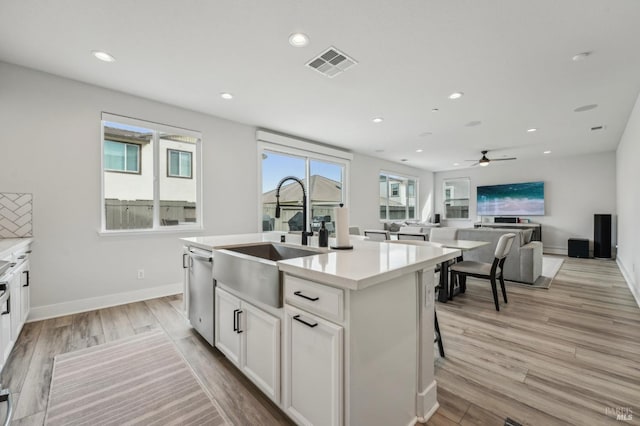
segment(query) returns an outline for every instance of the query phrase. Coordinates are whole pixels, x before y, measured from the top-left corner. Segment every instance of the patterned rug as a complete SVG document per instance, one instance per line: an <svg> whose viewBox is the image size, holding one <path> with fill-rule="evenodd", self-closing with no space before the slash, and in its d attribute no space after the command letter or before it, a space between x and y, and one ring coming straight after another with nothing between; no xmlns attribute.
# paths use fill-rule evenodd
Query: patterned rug
<svg viewBox="0 0 640 426"><path fill-rule="evenodd" d="M187 363L163 331L157 330L109 343L56 356L54 362L53 372L45 421L45 425L198 425L226 425L230 424L217 404L205 390Z"/></svg>

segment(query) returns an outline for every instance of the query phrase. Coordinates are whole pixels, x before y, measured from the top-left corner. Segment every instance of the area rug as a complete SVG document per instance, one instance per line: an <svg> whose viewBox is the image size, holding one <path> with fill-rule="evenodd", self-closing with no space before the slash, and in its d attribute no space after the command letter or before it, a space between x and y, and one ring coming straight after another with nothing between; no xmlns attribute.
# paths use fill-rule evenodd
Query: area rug
<svg viewBox="0 0 640 426"><path fill-rule="evenodd" d="M504 280L506 284L525 288L544 289L548 289L561 267L564 261L563 257L547 256L543 256L542 273L540 277L532 284Z"/></svg>
<svg viewBox="0 0 640 426"><path fill-rule="evenodd" d="M47 410L44 425L200 425L230 425L217 403L206 392L189 366L164 332L157 330L109 343L55 356Z"/></svg>

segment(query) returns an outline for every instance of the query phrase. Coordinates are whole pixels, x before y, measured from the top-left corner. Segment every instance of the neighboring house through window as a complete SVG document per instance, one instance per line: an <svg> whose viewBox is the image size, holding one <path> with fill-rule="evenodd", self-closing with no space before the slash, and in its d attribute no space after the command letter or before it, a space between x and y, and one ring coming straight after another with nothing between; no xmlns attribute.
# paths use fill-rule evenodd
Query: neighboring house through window
<svg viewBox="0 0 640 426"><path fill-rule="evenodd" d="M103 113L102 120L103 135L102 140L103 155L102 186L102 232L157 231L171 227L202 229L200 167L199 163L201 139L201 133L155 123Z"/></svg>
<svg viewBox="0 0 640 426"><path fill-rule="evenodd" d="M380 196L379 213L380 220L403 220L416 219L417 215L417 193L416 188L418 184L418 179L414 177L404 176L399 174L381 171L379 175L379 192Z"/></svg>
<svg viewBox="0 0 640 426"><path fill-rule="evenodd" d="M302 231L302 188L299 183L289 180L283 183L280 193L281 218L275 218L277 184L285 177L292 176L300 180L307 195L308 205L307 218L308 228L317 232L323 220L330 233L335 229L334 208L347 203L347 187L349 166L352 155L346 152L263 131L258 131L259 149L261 172L261 230L266 231ZM270 143L277 140L278 144Z"/></svg>

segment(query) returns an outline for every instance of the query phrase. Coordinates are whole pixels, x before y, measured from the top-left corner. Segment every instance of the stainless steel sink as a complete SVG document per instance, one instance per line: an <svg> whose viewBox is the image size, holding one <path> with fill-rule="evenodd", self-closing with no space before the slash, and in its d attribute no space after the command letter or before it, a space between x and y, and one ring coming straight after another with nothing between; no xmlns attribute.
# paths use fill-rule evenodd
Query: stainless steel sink
<svg viewBox="0 0 640 426"><path fill-rule="evenodd" d="M256 244L234 246L214 251L213 276L216 281L236 290L249 298L277 308L282 307L282 277L277 265L276 261L314 255L322 252L274 243L260 243Z"/></svg>

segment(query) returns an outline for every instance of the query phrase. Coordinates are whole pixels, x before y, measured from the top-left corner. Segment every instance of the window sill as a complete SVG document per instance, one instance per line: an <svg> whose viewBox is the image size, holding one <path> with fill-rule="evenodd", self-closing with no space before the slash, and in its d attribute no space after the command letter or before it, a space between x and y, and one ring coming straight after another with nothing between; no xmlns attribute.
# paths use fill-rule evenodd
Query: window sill
<svg viewBox="0 0 640 426"><path fill-rule="evenodd" d="M199 232L205 229L201 226L177 226L175 227L168 227L168 229L148 229L126 230L100 230L97 232L99 236L104 237L126 236L147 235L159 235L178 234L186 232Z"/></svg>

